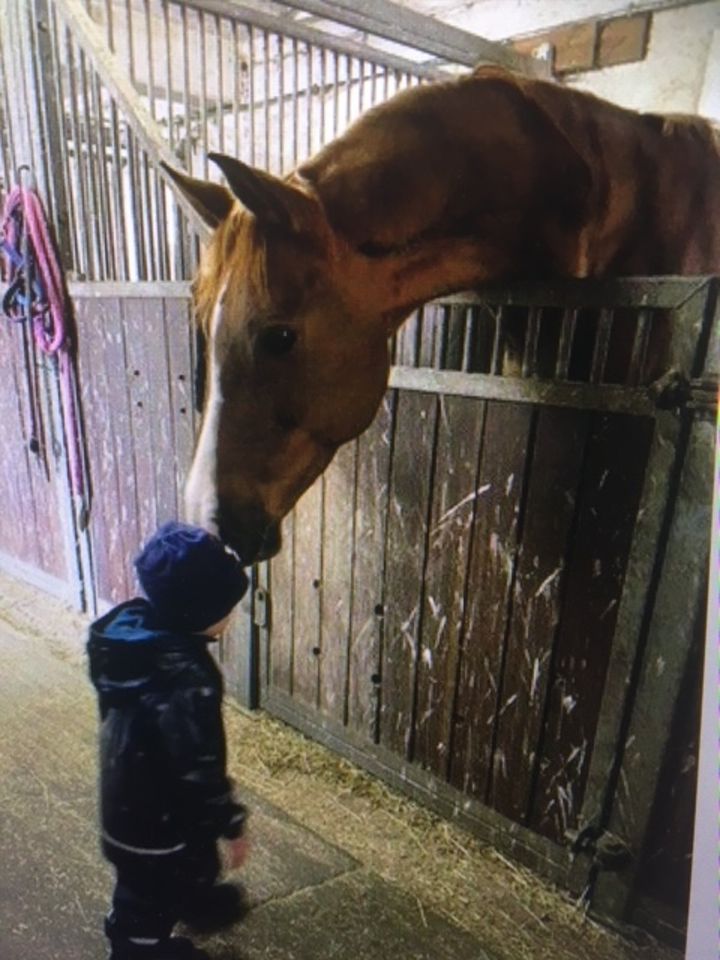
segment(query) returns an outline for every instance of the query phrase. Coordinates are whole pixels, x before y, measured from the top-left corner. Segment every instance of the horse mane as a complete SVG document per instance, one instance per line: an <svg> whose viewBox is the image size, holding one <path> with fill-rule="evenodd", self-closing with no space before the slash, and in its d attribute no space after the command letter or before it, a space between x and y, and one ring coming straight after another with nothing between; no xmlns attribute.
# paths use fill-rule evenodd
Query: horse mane
<svg viewBox="0 0 720 960"><path fill-rule="evenodd" d="M266 248L265 236L255 216L248 212L240 203L236 203L230 214L218 227L211 242L203 254L198 271L192 284L192 292L196 324L204 335L208 335L211 317L220 291L224 287L225 278L230 275L241 280L243 286L252 294L265 299L268 294Z"/></svg>

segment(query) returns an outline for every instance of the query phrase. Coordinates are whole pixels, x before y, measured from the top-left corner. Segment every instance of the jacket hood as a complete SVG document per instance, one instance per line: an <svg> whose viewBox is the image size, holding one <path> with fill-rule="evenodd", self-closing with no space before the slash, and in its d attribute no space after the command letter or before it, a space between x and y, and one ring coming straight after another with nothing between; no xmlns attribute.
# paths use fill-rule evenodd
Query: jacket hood
<svg viewBox="0 0 720 960"><path fill-rule="evenodd" d="M183 651L187 651L189 646L196 650L198 642L204 644L204 638L174 633L159 627L154 621L154 611L149 602L142 598L136 598L118 606L90 625L87 648L91 681L101 695L106 706L118 705L131 696L136 697L139 692L152 689L162 682L163 674L173 661L184 661Z"/></svg>

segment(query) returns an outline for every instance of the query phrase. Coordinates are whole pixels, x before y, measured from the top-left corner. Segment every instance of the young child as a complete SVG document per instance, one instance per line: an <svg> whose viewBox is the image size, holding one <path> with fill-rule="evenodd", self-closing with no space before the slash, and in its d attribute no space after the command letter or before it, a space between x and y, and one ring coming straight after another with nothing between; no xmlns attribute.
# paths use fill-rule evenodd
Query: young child
<svg viewBox="0 0 720 960"><path fill-rule="evenodd" d="M245 808L234 800L226 769L226 746L221 710L223 687L221 674L208 650L208 642L218 638L232 610L244 594L249 583L240 564L214 536L199 528L173 522L161 526L134 561L137 575L147 598L136 598L118 606L91 625L88 646L91 679L99 694L102 846L105 857L115 866L116 880L111 909L104 926L111 945L110 960L198 960L208 957L187 938L170 936L177 921L207 933L240 919L244 908L241 890L228 883L218 883L220 864L217 840L225 838L228 866L239 866L245 858Z"/></svg>

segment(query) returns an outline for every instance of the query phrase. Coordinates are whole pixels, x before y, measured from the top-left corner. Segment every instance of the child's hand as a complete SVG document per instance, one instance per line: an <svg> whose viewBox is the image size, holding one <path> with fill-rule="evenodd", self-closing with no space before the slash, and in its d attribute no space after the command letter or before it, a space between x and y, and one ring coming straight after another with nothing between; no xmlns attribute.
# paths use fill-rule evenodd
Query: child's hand
<svg viewBox="0 0 720 960"><path fill-rule="evenodd" d="M245 862L249 853L250 845L247 837L243 836L230 840L223 841L224 855L225 862L228 869L236 869L242 866Z"/></svg>

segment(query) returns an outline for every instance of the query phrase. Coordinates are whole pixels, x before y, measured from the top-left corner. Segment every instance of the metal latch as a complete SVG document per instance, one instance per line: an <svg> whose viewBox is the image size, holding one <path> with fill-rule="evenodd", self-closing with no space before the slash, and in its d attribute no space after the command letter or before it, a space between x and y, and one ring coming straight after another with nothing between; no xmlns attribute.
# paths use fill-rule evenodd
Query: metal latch
<svg viewBox="0 0 720 960"><path fill-rule="evenodd" d="M667 410L675 410L686 409L697 411L700 415L714 418L717 411L718 395L720 388L718 381L708 378L699 378L689 379L683 372L673 368L657 380L650 386L650 390L655 399L656 406L660 409Z"/></svg>
<svg viewBox="0 0 720 960"><path fill-rule="evenodd" d="M259 627L266 627L268 623L269 594L264 588L258 588L254 591L253 598L253 624Z"/></svg>

